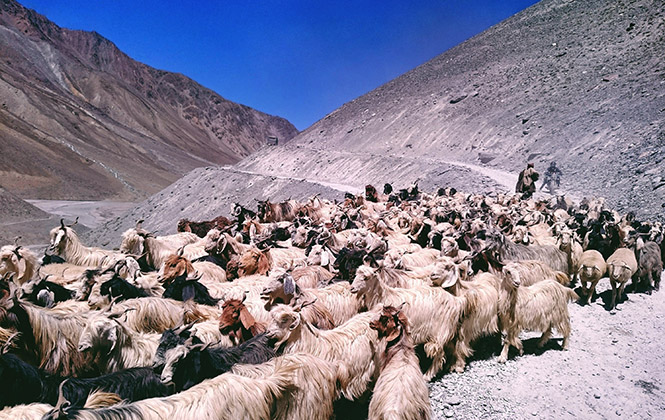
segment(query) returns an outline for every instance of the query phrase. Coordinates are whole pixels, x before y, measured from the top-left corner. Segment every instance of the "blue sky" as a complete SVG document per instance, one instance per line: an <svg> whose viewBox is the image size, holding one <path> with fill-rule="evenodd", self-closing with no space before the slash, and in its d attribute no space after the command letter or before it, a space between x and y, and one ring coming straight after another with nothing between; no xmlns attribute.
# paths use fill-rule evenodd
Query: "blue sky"
<svg viewBox="0 0 665 420"><path fill-rule="evenodd" d="M251 1L91 0L18 0L25 6L35 10L64 28L96 31L113 42L132 58L157 68L184 74L228 99L289 120L301 131L345 103L368 92L536 2L532 0L516 0L364 1L290 1L268 0Z"/></svg>

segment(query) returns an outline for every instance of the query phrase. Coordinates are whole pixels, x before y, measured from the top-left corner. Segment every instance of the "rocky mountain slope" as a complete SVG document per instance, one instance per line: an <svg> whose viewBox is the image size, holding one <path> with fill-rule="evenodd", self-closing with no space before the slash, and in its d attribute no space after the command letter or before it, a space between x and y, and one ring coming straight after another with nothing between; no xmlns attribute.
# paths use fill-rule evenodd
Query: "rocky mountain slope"
<svg viewBox="0 0 665 420"><path fill-rule="evenodd" d="M273 135L285 141L297 134L296 128L287 121L229 101L184 76L155 69L133 60L122 52L110 41L95 33L64 29L12 0L1 0L0 5L0 171L2 186L22 197L51 199L138 199L157 192L195 167L233 163L262 147L267 137Z"/></svg>
<svg viewBox="0 0 665 420"><path fill-rule="evenodd" d="M141 204L131 216L141 215L161 233L173 232L178 217L200 218L227 213L230 198L251 202L255 198L287 198L276 185L263 191L242 189L254 176L292 178L298 186L303 179L316 183L322 181L359 189L369 182L379 186L386 181L401 189L420 177L423 190L450 185L466 191L513 190L517 172L530 160L542 171L550 160L556 160L564 172L561 191L573 196L605 196L612 207L651 219L664 219L665 191L665 63L660 52L665 51L665 3L642 0L621 1L597 0L584 1L544 0L402 76L336 110L286 144L251 155L235 166L235 183L219 184L218 179L227 175L228 169L207 169L217 175L205 179L201 170L190 174L173 187ZM94 240L114 241L120 231L133 222L118 220L100 229ZM198 199L214 193L218 200L196 205ZM317 193L315 188L304 188L300 195ZM281 181L280 188L293 187Z"/></svg>
<svg viewBox="0 0 665 420"><path fill-rule="evenodd" d="M581 195L603 195L621 210L637 210L641 216L662 216L665 203L665 64L665 2L646 0L590 0L586 1L544 0L394 80L350 102L311 126L286 146L250 156L238 165L243 170L303 178L342 181L358 186L371 182L394 181L420 174L427 180L437 175L440 162L460 161L517 173L530 160L543 171L550 160L556 160L563 171L563 188Z"/></svg>

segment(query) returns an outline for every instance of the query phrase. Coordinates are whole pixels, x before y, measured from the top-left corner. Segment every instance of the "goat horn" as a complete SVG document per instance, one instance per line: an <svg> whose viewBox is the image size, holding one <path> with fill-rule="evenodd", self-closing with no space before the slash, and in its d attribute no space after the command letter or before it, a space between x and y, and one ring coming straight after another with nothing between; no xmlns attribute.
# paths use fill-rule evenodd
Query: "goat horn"
<svg viewBox="0 0 665 420"><path fill-rule="evenodd" d="M69 380L67 378L60 383L58 390L58 399L55 407L55 411L56 411L61 415L65 415L65 410L72 404L64 397L63 388L64 384Z"/></svg>
<svg viewBox="0 0 665 420"><path fill-rule="evenodd" d="M127 308L123 311L118 313L110 313L108 316L108 318L112 319L116 319L124 315L128 312L136 310L136 308ZM111 302L113 303L119 296L113 299L115 300Z"/></svg>
<svg viewBox="0 0 665 420"><path fill-rule="evenodd" d="M60 228L64 230L66 226L65 227L64 220L62 217L60 220L61 227Z"/></svg>
<svg viewBox="0 0 665 420"><path fill-rule="evenodd" d="M2 347L0 354L6 354L11 349L12 345L12 341L22 334L19 332L15 332L8 338Z"/></svg>
<svg viewBox="0 0 665 420"><path fill-rule="evenodd" d="M176 254L178 257L182 257L183 255L185 246L180 247L177 251Z"/></svg>
<svg viewBox="0 0 665 420"><path fill-rule="evenodd" d="M14 239L14 243L16 247L21 247L18 244L19 240L22 239L22 236L16 236Z"/></svg>
<svg viewBox="0 0 665 420"><path fill-rule="evenodd" d="M69 225L68 226L68 227L72 227L77 224L79 220L79 216L77 216L73 224Z"/></svg>
<svg viewBox="0 0 665 420"><path fill-rule="evenodd" d="M142 228L142 226L141 226L144 221L144 219L140 219L138 220L137 220L136 224L135 229L137 229L137 230Z"/></svg>

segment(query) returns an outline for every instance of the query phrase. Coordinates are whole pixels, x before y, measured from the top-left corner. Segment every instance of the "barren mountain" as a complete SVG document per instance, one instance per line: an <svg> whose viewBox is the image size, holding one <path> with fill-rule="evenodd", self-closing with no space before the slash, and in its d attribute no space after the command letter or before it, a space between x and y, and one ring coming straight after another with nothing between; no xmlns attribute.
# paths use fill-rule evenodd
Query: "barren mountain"
<svg viewBox="0 0 665 420"><path fill-rule="evenodd" d="M155 69L131 59L112 43L97 33L64 29L12 0L0 0L0 169L2 186L22 197L69 199L135 199L155 193L195 167L234 163L263 146L267 136L277 136L284 142L297 134L297 130L287 121L229 101L185 76Z"/></svg>
<svg viewBox="0 0 665 420"><path fill-rule="evenodd" d="M604 195L620 210L635 210L642 216L662 216L665 203L665 71L665 2L649 0L616 1L612 0L544 0L394 80L346 104L308 128L287 145L245 159L238 166L248 171L350 183L356 186L387 181L409 181L419 174L430 184L439 171L439 162L459 161L516 173L532 160L541 172L552 159L563 169L563 188L579 195Z"/></svg>
<svg viewBox="0 0 665 420"><path fill-rule="evenodd" d="M235 165L234 183L219 184L218 179L228 176L229 169L208 169L205 178L199 170L135 209L128 221L117 221L99 230L92 239L99 243L117 241L119 231L131 225L137 216L146 218L146 224L162 233L173 232L178 217L200 218L229 213L228 204L234 200L249 203L255 198L288 198L285 182L264 191L243 189L256 175L242 175L243 171L268 177L291 178L302 187L302 196L318 192L310 186L322 181L360 190L367 182L380 186L386 181L401 189L419 177L422 189L432 191L438 186L450 185L467 191L512 190L519 170L531 159L542 172L549 160L556 160L563 171L562 192L576 196L605 196L612 207L651 219L663 219L665 199L665 60L665 2L641 0L624 1L596 0L581 1L543 0L419 67L334 111L286 144L256 153ZM214 201L206 199L212 195L219 198Z"/></svg>

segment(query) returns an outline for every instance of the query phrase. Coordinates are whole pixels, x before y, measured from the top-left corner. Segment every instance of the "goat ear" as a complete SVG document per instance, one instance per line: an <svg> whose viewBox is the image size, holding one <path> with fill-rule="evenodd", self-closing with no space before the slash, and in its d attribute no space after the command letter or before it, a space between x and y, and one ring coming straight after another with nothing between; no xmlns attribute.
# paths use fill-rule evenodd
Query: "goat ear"
<svg viewBox="0 0 665 420"><path fill-rule="evenodd" d="M391 334L386 337L386 339L388 342L392 342L393 341L399 337L402 329L402 328L398 323L397 328L394 329Z"/></svg>
<svg viewBox="0 0 665 420"><path fill-rule="evenodd" d="M299 315L298 315L289 326L289 330L292 331L298 327L300 323L301 320Z"/></svg>
<svg viewBox="0 0 665 420"><path fill-rule="evenodd" d="M284 278L283 285L283 290L286 295L291 295L295 294L296 288L296 284L293 278L290 274L286 274Z"/></svg>
<svg viewBox="0 0 665 420"><path fill-rule="evenodd" d="M117 346L118 336L118 330L119 326L118 325L114 323L112 328L108 333L107 339L112 343L111 347L108 352L107 355L112 353L116 347Z"/></svg>
<svg viewBox="0 0 665 420"><path fill-rule="evenodd" d="M255 321L251 314L249 312L247 308L243 305L242 309L240 311L240 316L239 314L240 321L242 325L245 330L249 330L255 323Z"/></svg>

